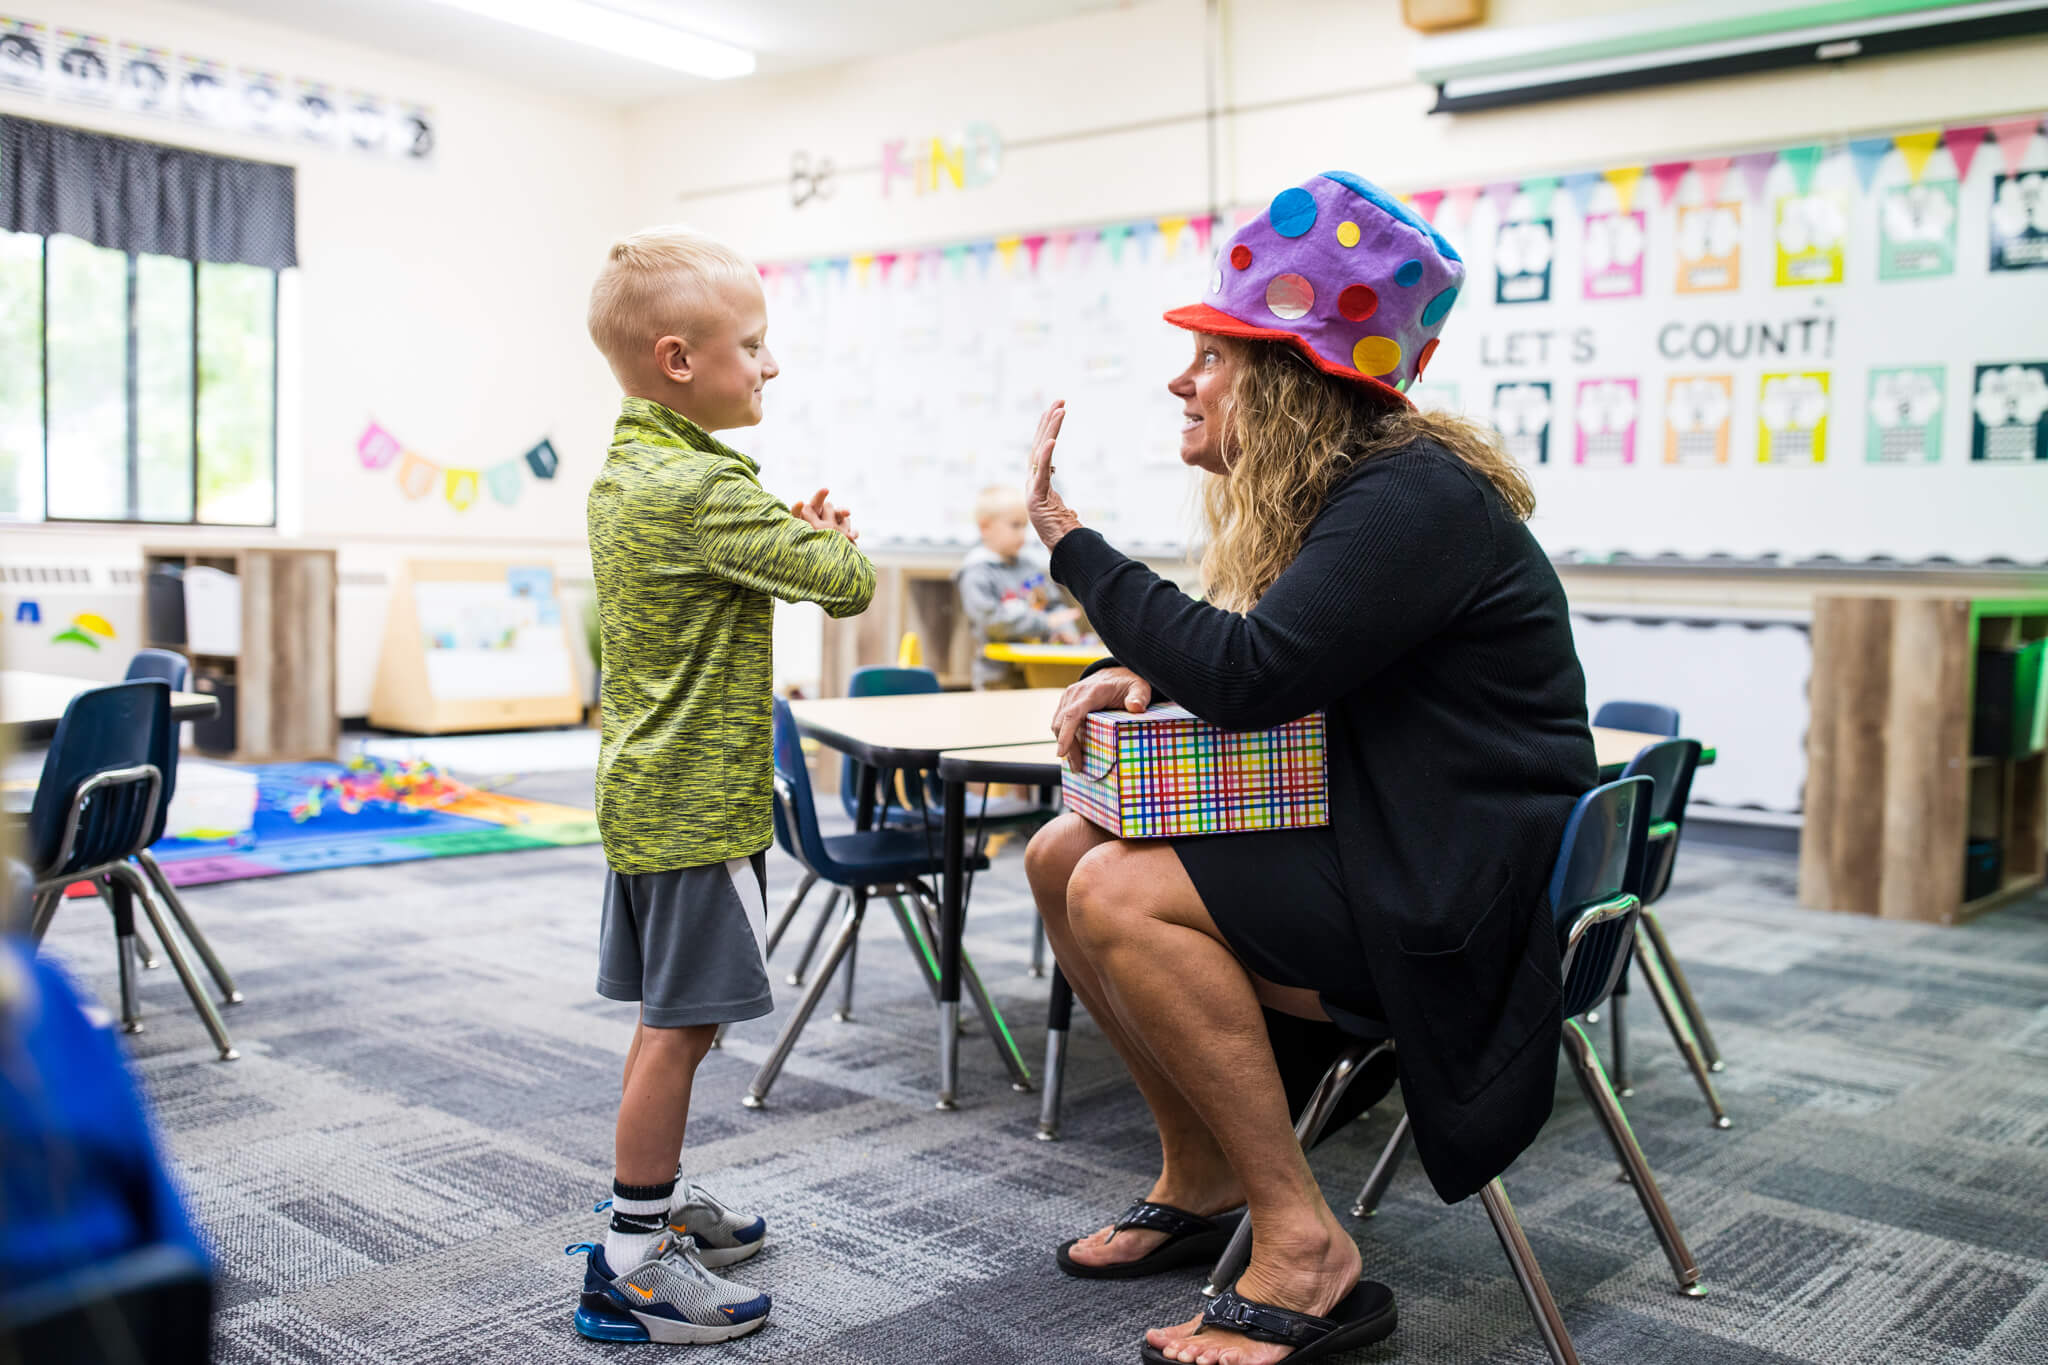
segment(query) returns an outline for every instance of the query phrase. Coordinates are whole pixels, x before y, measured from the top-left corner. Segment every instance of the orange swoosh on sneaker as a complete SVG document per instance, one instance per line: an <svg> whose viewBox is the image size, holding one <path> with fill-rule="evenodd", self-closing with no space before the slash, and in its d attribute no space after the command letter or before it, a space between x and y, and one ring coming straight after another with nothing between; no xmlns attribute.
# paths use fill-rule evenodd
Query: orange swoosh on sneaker
<svg viewBox="0 0 2048 1365"><path fill-rule="evenodd" d="M630 1283L626 1283L625 1287L640 1295L646 1301L651 1302L653 1296L652 1292Z"/></svg>

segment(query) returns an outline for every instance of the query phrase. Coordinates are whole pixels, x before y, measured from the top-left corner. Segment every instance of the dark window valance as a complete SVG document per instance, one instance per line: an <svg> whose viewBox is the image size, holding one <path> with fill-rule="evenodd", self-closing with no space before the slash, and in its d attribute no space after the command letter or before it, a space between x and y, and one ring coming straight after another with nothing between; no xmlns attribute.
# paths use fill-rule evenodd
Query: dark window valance
<svg viewBox="0 0 2048 1365"><path fill-rule="evenodd" d="M295 266L295 173L292 167L219 156L0 114L0 229L41 235L68 234L107 248L210 262L247 264L274 269Z"/></svg>

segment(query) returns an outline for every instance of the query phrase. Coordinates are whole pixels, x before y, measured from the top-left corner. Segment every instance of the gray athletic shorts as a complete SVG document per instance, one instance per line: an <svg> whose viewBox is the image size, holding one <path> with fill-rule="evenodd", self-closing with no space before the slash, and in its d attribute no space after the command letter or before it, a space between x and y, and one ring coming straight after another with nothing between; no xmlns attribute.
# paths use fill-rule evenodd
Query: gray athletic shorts
<svg viewBox="0 0 2048 1365"><path fill-rule="evenodd" d="M746 858L649 874L608 873L603 907L597 988L602 997L641 1003L641 1022L652 1027L686 1027L743 1021L771 1013L772 997L765 967L765 853Z"/></svg>

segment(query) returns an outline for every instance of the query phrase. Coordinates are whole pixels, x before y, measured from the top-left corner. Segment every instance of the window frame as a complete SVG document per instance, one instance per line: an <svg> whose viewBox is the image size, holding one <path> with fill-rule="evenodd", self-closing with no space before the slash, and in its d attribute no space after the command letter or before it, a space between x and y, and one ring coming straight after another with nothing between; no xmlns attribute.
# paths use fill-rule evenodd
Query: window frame
<svg viewBox="0 0 2048 1365"><path fill-rule="evenodd" d="M191 394L187 417L190 437L188 473L189 515L180 519L140 517L141 484L140 349L138 322L140 252L125 252L124 402L126 429L123 471L127 517L54 516L50 509L50 237L43 233L24 233L38 240L40 307L38 337L40 364L41 515L36 519L0 519L0 524L29 525L179 526L270 529L278 527L278 477L281 269L256 266L246 268L267 269L270 276L269 461L269 518L261 522L218 522L202 519L199 484L201 460L200 417L203 374L200 346L200 260L186 259L190 304Z"/></svg>

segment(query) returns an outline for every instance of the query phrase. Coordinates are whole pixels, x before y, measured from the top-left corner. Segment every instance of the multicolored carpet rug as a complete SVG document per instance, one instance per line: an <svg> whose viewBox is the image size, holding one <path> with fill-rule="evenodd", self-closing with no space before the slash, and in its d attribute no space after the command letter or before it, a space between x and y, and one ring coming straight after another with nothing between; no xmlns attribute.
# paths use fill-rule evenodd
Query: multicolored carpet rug
<svg viewBox="0 0 2048 1365"><path fill-rule="evenodd" d="M340 763L259 764L256 820L248 834L229 840L164 839L152 849L170 881L177 886L199 885L342 867L596 843L600 838L593 812L473 789L453 803L439 807L379 801L350 812L331 800L303 819L293 816L307 795L344 771ZM91 894L90 887L80 886L72 894Z"/></svg>

